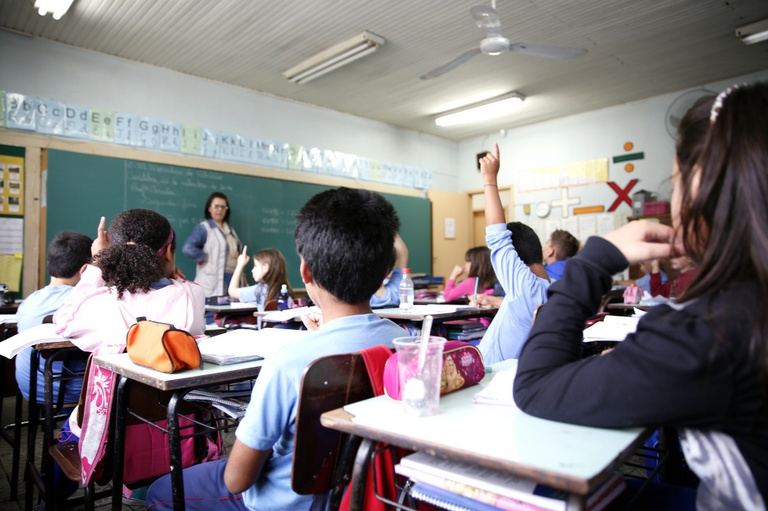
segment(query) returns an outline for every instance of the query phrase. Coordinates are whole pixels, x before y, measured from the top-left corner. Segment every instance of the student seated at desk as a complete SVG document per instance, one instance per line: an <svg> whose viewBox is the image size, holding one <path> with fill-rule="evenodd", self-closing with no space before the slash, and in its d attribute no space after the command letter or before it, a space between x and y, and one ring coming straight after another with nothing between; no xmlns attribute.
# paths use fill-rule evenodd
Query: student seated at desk
<svg viewBox="0 0 768 511"><path fill-rule="evenodd" d="M673 274L671 279L666 283L662 282L661 271L662 262L656 258L651 262L651 268L649 285L652 296L663 296L669 298L680 298L695 277L696 271L690 258L684 256L668 259L670 260L666 261L668 269L667 274Z"/></svg>
<svg viewBox="0 0 768 511"><path fill-rule="evenodd" d="M506 293L496 314L479 345L485 364L491 364L512 358L517 358L527 338L536 308L546 301L546 291L549 285L549 280L542 262L542 246L535 232L528 226L519 222L505 223L505 215L498 191L497 180L499 169L499 149L496 143L494 149L481 159L481 173L484 183L486 230L486 240L491 252L491 260L497 277ZM482 300L488 298L482 295Z"/></svg>
<svg viewBox="0 0 768 511"><path fill-rule="evenodd" d="M47 269L51 278L49 285L31 294L19 305L16 315L18 332L21 332L42 323L45 317L54 313L64 302L79 281L91 258L91 245L93 241L90 237L77 233L64 231L55 235L48 247L47 260ZM29 401L30 377L33 370L37 375L37 403L43 403L45 399L44 375L41 368L46 364L43 359L39 359L39 367L33 369L30 364L33 347L22 350L15 359L16 381L23 397ZM78 403L82 382L78 378L66 382L63 403ZM67 363L68 370L81 373L85 367L85 360L72 360ZM63 361L54 361L52 370L55 377L61 376ZM55 403L58 398L61 381L53 381L53 399Z"/></svg>
<svg viewBox="0 0 768 511"><path fill-rule="evenodd" d="M700 479L694 503L698 510L735 509L765 510L768 497L768 317L765 313L768 296L768 136L768 83L758 83L728 89L715 98L706 98L696 103L680 121L672 174L672 227L644 221L632 222L603 237L590 237L582 251L568 263L564 277L550 287L549 300L539 311L519 361L513 399L526 413L547 419L597 427L673 426L678 429L687 465ZM611 276L635 263L686 254L697 266L699 272L677 304L655 306L640 319L637 330L606 355L580 359L583 321L597 309L601 295L611 287Z"/></svg>
<svg viewBox="0 0 768 511"><path fill-rule="evenodd" d="M579 249L579 241L569 232L565 230L555 229L551 234L543 248L543 259L546 272L550 279L550 284L562 277L567 261L577 253Z"/></svg>
<svg viewBox="0 0 768 511"><path fill-rule="evenodd" d="M80 349L102 355L120 353L125 349L127 329L140 317L171 324L194 335L205 333L205 297L202 288L193 282L182 280L175 264L176 248L175 234L166 218L152 210L132 209L118 214L111 223L109 231L105 230L105 218L101 217L92 249L93 259L65 303L54 315L58 335L69 337ZM72 429L73 435L67 441L79 440L84 472L90 477L105 453L109 419L114 393L116 378L112 372L92 364L88 376L88 386L81 434L71 416L63 430ZM141 446L135 446L125 454L129 456Z"/></svg>
<svg viewBox="0 0 768 511"><path fill-rule="evenodd" d="M279 298L282 284L287 286L289 297L293 297L293 291L288 280L287 264L283 255L279 250L272 248L262 249L253 256L254 261L252 271L252 276L255 282L254 286L239 287L243 270L250 259L247 253L247 246L244 246L242 253L238 255L237 264L228 288L229 296L237 299L241 302L256 302L260 311L263 311L266 303Z"/></svg>
<svg viewBox="0 0 768 511"><path fill-rule="evenodd" d="M497 281L491 261L490 250L484 246L469 248L465 254L465 264L455 266L446 283L443 295L446 302L451 302L466 297L472 299L479 294L492 295ZM467 276L458 286L455 281L466 272Z"/></svg>
<svg viewBox="0 0 768 511"><path fill-rule="evenodd" d="M399 234L395 236L394 247L396 258L395 266L392 270L388 277L370 299L370 304L372 308L378 308L399 306L400 300L399 293L399 289L403 274L402 269L407 267L409 254L407 247Z"/></svg>
<svg viewBox="0 0 768 511"><path fill-rule="evenodd" d="M286 346L266 360L257 379L247 411L236 431L236 439L229 458L184 469L184 487L187 510L294 510L325 509L327 495L298 495L291 489L291 472L298 393L304 371L310 362L327 355L354 352L379 344L392 345L392 340L403 335L404 330L389 320L381 319L371 311L369 300L396 262L392 243L399 228L399 221L392 205L378 193L362 190L341 188L322 192L310 199L297 215L296 236L297 251L300 257L300 272L309 296L322 311L322 325L307 320L308 329L316 331L294 344ZM164 476L149 487L147 508L156 511L173 509L170 476Z"/></svg>

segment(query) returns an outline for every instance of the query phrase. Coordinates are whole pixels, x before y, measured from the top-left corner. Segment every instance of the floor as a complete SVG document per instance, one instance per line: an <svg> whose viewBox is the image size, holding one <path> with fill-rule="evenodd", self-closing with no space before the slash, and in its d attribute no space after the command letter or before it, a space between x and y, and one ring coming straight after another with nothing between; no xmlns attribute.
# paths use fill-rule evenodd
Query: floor
<svg viewBox="0 0 768 511"><path fill-rule="evenodd" d="M0 438L0 511L23 511L25 504L25 485L22 474L18 490L18 498L15 502L10 500L12 461L12 447ZM4 427L13 422L13 417L15 402L15 397L7 397L3 399L2 422ZM123 509L130 511L146 510L145 502L123 499ZM96 510L106 510L111 508L111 498L106 498L96 502ZM21 466L26 464L26 427L23 431ZM36 450L36 463L39 467L42 434L38 432L38 444ZM232 430L224 435L224 444L229 448L234 440ZM34 508L38 507L37 493L35 491ZM71 509L80 510L84 508L80 506ZM82 495L81 489L74 496Z"/></svg>

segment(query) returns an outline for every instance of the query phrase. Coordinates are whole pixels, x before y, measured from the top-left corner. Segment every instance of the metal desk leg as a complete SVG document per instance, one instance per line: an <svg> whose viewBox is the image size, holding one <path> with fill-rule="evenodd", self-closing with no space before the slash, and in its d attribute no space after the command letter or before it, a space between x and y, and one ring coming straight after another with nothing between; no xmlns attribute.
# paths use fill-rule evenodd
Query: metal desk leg
<svg viewBox="0 0 768 511"><path fill-rule="evenodd" d="M42 460L41 464L43 475L44 486L45 504L46 511L50 511L54 509L55 503L55 484L53 474L53 469L54 461L52 457L49 453L49 449L52 444L55 431L53 401L53 363L56 358L56 355L51 355L46 360L44 372L45 420L41 456Z"/></svg>
<svg viewBox="0 0 768 511"><path fill-rule="evenodd" d="M169 401L167 413L167 422L168 428L170 455L172 495L173 499L173 507L174 511L185 511L185 507L182 454L181 445L181 433L179 427L178 407L188 390L179 390L173 394Z"/></svg>
<svg viewBox="0 0 768 511"><path fill-rule="evenodd" d="M130 379L124 376L119 376L116 392L114 433L113 444L113 457L114 463L112 481L113 486L112 491L112 511L120 511L122 508L122 494L125 445L125 427L127 412L127 406L128 396L126 388Z"/></svg>
<svg viewBox="0 0 768 511"><path fill-rule="evenodd" d="M367 480L367 476L371 455L375 446L375 441L370 439L363 439L357 452L354 463L351 482L351 499L349 511L364 511L365 505L365 493Z"/></svg>

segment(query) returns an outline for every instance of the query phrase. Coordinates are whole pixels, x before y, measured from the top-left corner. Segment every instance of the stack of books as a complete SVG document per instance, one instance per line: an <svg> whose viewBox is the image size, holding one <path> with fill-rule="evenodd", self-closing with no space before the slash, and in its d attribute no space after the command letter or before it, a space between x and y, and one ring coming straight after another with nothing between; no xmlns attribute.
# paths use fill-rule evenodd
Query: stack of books
<svg viewBox="0 0 768 511"><path fill-rule="evenodd" d="M487 327L481 322L477 320L454 320L444 322L446 329L446 338L450 340L458 340L465 341L477 339L481 339L484 335L487 329Z"/></svg>
<svg viewBox="0 0 768 511"><path fill-rule="evenodd" d="M405 457L394 467L397 473L410 479L412 483L409 493L414 498L451 511L479 510L538 511L564 511L567 506L568 493L490 469L454 461L437 458L420 452ZM587 496L586 507L587 511L600 511L624 491L626 484L622 475L618 472Z"/></svg>

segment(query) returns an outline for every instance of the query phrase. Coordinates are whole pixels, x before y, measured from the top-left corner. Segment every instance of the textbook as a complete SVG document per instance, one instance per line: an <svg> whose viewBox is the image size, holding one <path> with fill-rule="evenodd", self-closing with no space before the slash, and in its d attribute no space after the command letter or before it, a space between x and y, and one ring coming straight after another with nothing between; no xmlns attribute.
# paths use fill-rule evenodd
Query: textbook
<svg viewBox="0 0 768 511"><path fill-rule="evenodd" d="M510 508L514 511L524 511L538 508L545 511L563 511L567 508L568 493L509 474L486 468L461 462L434 457L422 452L417 452L403 458L400 463L400 471L412 469L411 474L416 474L416 477L408 476L418 481L418 474L422 473L444 479L441 489L468 487L497 496L496 508L506 509L499 504L513 505L510 501L517 501L537 507ZM587 511L599 511L623 491L626 485L622 475L617 473L587 496Z"/></svg>
<svg viewBox="0 0 768 511"><path fill-rule="evenodd" d="M203 361L222 365L238 363L266 358L284 346L307 335L307 331L284 329L269 328L260 330L240 329L232 330L218 336L201 338L198 343Z"/></svg>
<svg viewBox="0 0 768 511"><path fill-rule="evenodd" d="M416 499L449 511L497 511L505 508L498 508L495 506L486 504L481 501L461 495L439 487L417 482L412 485L408 493ZM530 511L540 511L541 508L534 508ZM520 508L520 511L524 511L527 508Z"/></svg>
<svg viewBox="0 0 768 511"><path fill-rule="evenodd" d="M69 341L69 339L56 334L57 326L51 323L44 323L28 329L22 332L8 338L0 343L0 355L10 359L25 349L39 344L52 343Z"/></svg>
<svg viewBox="0 0 768 511"><path fill-rule="evenodd" d="M411 490L410 494L415 498L426 501L441 507L446 507L444 502L467 503L470 509L475 509L480 505L494 509L500 509L504 511L547 511L546 509L520 500L503 496L465 484L449 480L442 477L426 473L410 467L399 464L394 466L397 474L407 477L418 484L414 486L424 489L423 493L435 500L439 499L440 503L420 497ZM440 493L435 492L431 489L439 489ZM470 499L469 502L462 499Z"/></svg>

